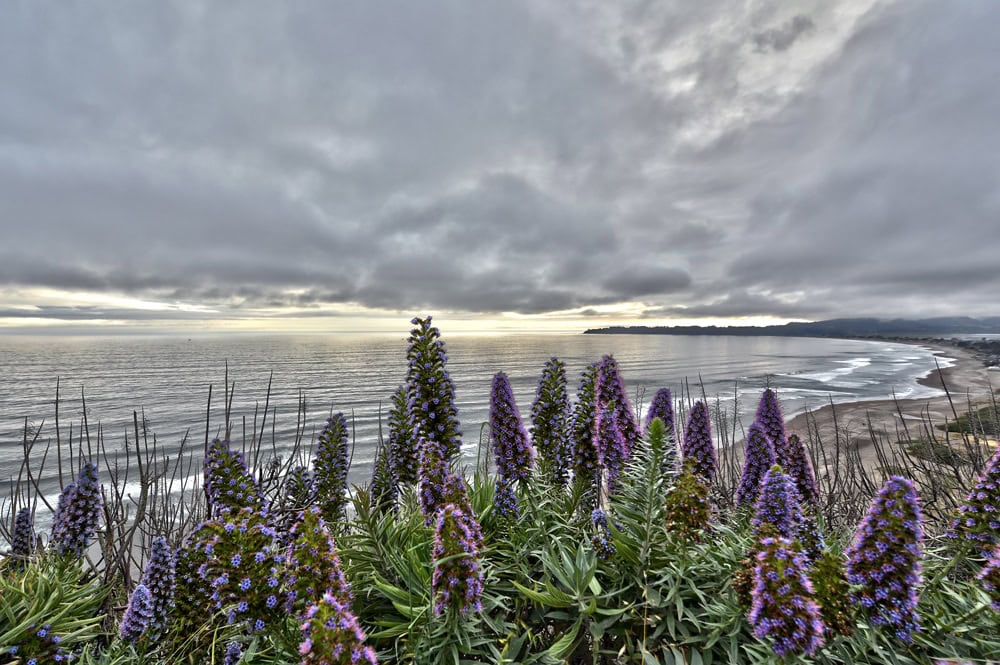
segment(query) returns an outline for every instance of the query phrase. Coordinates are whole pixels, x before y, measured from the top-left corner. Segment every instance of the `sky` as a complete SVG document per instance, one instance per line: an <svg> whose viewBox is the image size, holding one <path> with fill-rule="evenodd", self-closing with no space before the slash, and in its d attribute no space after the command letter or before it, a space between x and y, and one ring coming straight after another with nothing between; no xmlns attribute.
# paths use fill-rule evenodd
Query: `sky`
<svg viewBox="0 0 1000 665"><path fill-rule="evenodd" d="M852 316L999 315L1000 299L1000 3L848 0L665 2L661 0L467 2L54 2L26 0L5 5L0 38L0 333L405 330L412 315L433 313L463 330L571 330L611 324L755 324Z"/></svg>

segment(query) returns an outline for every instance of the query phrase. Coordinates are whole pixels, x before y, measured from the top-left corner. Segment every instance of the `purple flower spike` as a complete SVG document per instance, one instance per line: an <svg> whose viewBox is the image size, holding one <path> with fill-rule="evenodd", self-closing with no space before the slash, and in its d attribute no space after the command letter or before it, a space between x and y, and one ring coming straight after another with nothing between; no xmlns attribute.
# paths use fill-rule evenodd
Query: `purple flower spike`
<svg viewBox="0 0 1000 665"><path fill-rule="evenodd" d="M981 585L990 597L991 601L991 606L994 611L1000 613L1000 545L998 545L993 552L982 571L977 575L977 579L980 581Z"/></svg>
<svg viewBox="0 0 1000 665"><path fill-rule="evenodd" d="M593 363L585 369L581 377L577 395L577 401L573 411L572 424L571 428L574 463L574 473L579 478L595 479L598 472L599 464L597 451L594 445L594 429L596 417L596 399L597 363Z"/></svg>
<svg viewBox="0 0 1000 665"><path fill-rule="evenodd" d="M410 333L408 354L409 368L406 380L409 412L416 440L433 440L442 444L445 459L449 460L460 453L461 435L457 409L455 403L453 381L445 368L447 360L444 342L440 340L440 331L431 325L431 316L424 319L415 318L412 322L415 327Z"/></svg>
<svg viewBox="0 0 1000 665"><path fill-rule="evenodd" d="M760 493L755 508L755 512L752 522L756 534L759 538L768 526L773 527L782 538L793 540L799 537L803 519L797 491L791 477L783 473L778 465L774 465L765 475L760 487Z"/></svg>
<svg viewBox="0 0 1000 665"><path fill-rule="evenodd" d="M756 637L762 640L771 640L774 652L780 657L797 654L812 655L823 643L824 627L818 605L814 600L813 588L807 576L807 563L804 557L795 550L791 541L784 538L764 538L760 543L761 549L757 556L754 572L754 586L752 592L752 606L748 616Z"/></svg>
<svg viewBox="0 0 1000 665"><path fill-rule="evenodd" d="M400 387L392 396L392 408L388 417L388 448L390 465L394 475L399 482L408 484L417 482L419 475L420 447L410 417L409 412L407 391L405 387Z"/></svg>
<svg viewBox="0 0 1000 665"><path fill-rule="evenodd" d="M100 521L102 503L96 463L88 463L84 464L75 482L66 486L60 495L54 519L51 540L57 552L62 556L81 557L97 532Z"/></svg>
<svg viewBox="0 0 1000 665"><path fill-rule="evenodd" d="M421 441L421 454L419 492L420 501L427 525L431 524L438 509L445 504L442 500L445 483L449 469L443 446L437 442L432 440Z"/></svg>
<svg viewBox="0 0 1000 665"><path fill-rule="evenodd" d="M302 638L299 648L302 665L357 665L361 663L376 665L377 661L373 649L364 644L366 637L348 603L328 592L308 608L301 626Z"/></svg>
<svg viewBox="0 0 1000 665"><path fill-rule="evenodd" d="M596 410L598 414L606 408L611 407L614 412L618 425L625 444L625 453L626 457L641 438L641 433L616 361L612 356L606 354L597 365L596 396Z"/></svg>
<svg viewBox="0 0 1000 665"><path fill-rule="evenodd" d="M791 470L789 465L790 457L786 435L784 417L775 391L769 388L762 393L756 413L755 421L762 425L775 450L777 463L787 470Z"/></svg>
<svg viewBox="0 0 1000 665"><path fill-rule="evenodd" d="M14 527L11 540L12 554L19 557L28 557L34 552L36 545L36 537L33 526L33 519L30 507L23 507L17 513L15 518Z"/></svg>
<svg viewBox="0 0 1000 665"><path fill-rule="evenodd" d="M870 613L872 624L890 629L901 641L910 641L912 634L920 629L920 622L916 610L918 598L917 589L920 583L923 536L921 511L912 481L895 475L887 481L873 501L865 518L857 530L854 541L846 552L848 559L848 582L859 587L853 594L853 599Z"/></svg>
<svg viewBox="0 0 1000 665"><path fill-rule="evenodd" d="M285 610L296 617L302 617L313 602L325 593L333 595L345 604L352 600L351 588L342 570L335 543L327 526L316 508L302 513L292 531L292 542L287 551L285 559L285 573L283 581Z"/></svg>
<svg viewBox="0 0 1000 665"><path fill-rule="evenodd" d="M540 456L542 467L557 485L564 485L574 462L570 442L569 402L565 364L557 358L551 358L546 364L540 379L532 409L532 425L531 429L532 441Z"/></svg>
<svg viewBox="0 0 1000 665"><path fill-rule="evenodd" d="M176 579L176 559L173 551L164 537L154 537L151 544L151 552L142 576L142 584L149 590L152 608L152 616L150 624L150 632L157 636L166 625L168 617L174 605L174 598Z"/></svg>
<svg viewBox="0 0 1000 665"><path fill-rule="evenodd" d="M614 492L615 483L627 456L627 448L625 440L619 426L617 411L609 405L599 412L595 427L595 437L594 446L597 452L600 466L606 474L607 489L609 494Z"/></svg>
<svg viewBox="0 0 1000 665"><path fill-rule="evenodd" d="M434 600L434 614L439 615L450 610L460 615L482 611L481 598L483 587L483 579L479 556L479 528L474 517L465 513L453 504L448 504L437 514L432 555L434 566L432 585Z"/></svg>
<svg viewBox="0 0 1000 665"><path fill-rule="evenodd" d="M794 480L802 500L806 505L815 506L819 499L819 492L811 462L804 443L797 434L793 433L787 436L787 451L788 457L786 470Z"/></svg>
<svg viewBox="0 0 1000 665"><path fill-rule="evenodd" d="M528 435L523 426L508 377L502 372L495 375L492 385L490 404L490 430L493 441L495 458L498 473L510 484L529 479L535 453L529 441Z"/></svg>
<svg viewBox="0 0 1000 665"><path fill-rule="evenodd" d="M153 607L151 594L144 585L139 584L134 590L130 597L127 607L122 619L119 632L122 639L131 643L136 643L144 636L153 619Z"/></svg>
<svg viewBox="0 0 1000 665"><path fill-rule="evenodd" d="M396 501L399 491L398 481L393 471L388 448L381 446L376 453L373 469L373 474L369 489L373 508L382 515L388 512L393 512L397 510Z"/></svg>
<svg viewBox="0 0 1000 665"><path fill-rule="evenodd" d="M216 438L209 446L204 463L204 489L208 505L210 518L216 518L226 511L237 512L242 509L259 510L264 506L258 485L249 471L241 453L231 449L230 442Z"/></svg>
<svg viewBox="0 0 1000 665"><path fill-rule="evenodd" d="M673 437L675 424L674 413L671 391L667 388L661 388L655 394L648 408L645 421L645 429L648 430L649 426L653 419L659 418L664 424L669 436Z"/></svg>
<svg viewBox="0 0 1000 665"><path fill-rule="evenodd" d="M714 478L717 465L716 454L712 439L710 417L707 405L703 401L699 401L694 404L689 415L682 449L682 453L685 464L691 464L691 470L704 482L710 484Z"/></svg>
<svg viewBox="0 0 1000 665"><path fill-rule="evenodd" d="M500 518L509 521L516 521L520 515L519 505L516 493L512 484L502 477L498 478L495 486L494 499L495 511Z"/></svg>
<svg viewBox="0 0 1000 665"><path fill-rule="evenodd" d="M592 511L591 520L595 533L591 536L591 540L594 551L598 558L605 560L610 560L616 552L616 548L611 539L611 535L606 513L600 509L596 509Z"/></svg>
<svg viewBox="0 0 1000 665"><path fill-rule="evenodd" d="M754 422L748 429L746 436L743 471L736 495L737 506L745 506L754 504L760 494L761 484L766 473L775 463L775 452L773 446L764 429L760 423Z"/></svg>
<svg viewBox="0 0 1000 665"><path fill-rule="evenodd" d="M959 537L978 544L984 553L988 553L996 543L1000 543L1000 449L997 449L959 510L959 517L952 523L949 535Z"/></svg>
<svg viewBox="0 0 1000 665"><path fill-rule="evenodd" d="M229 642L224 653L223 665L237 665L242 657L243 653L239 644L235 642Z"/></svg>
<svg viewBox="0 0 1000 665"><path fill-rule="evenodd" d="M347 479L349 467L349 433L347 421L342 413L336 413L328 419L320 435L313 464L316 499L325 520L330 524L336 525L343 521L348 500L347 495Z"/></svg>

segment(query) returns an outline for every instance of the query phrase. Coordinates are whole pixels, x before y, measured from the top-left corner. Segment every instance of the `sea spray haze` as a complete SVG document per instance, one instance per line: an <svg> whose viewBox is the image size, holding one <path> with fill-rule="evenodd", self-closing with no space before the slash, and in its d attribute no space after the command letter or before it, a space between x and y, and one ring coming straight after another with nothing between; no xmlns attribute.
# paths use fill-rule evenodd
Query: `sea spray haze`
<svg viewBox="0 0 1000 665"><path fill-rule="evenodd" d="M406 382L409 412L415 437L419 440L437 442L442 445L444 458L450 460L460 452L461 435L457 409L455 403L453 382L446 368L447 358L445 344L440 338L440 331L431 324L431 316L424 319L414 318L411 322L415 327L411 330L407 355L409 364Z"/></svg>
<svg viewBox="0 0 1000 665"><path fill-rule="evenodd" d="M556 485L563 485L568 479L572 466L572 448L570 444L569 399L565 363L554 357L546 363L539 381L534 402L532 406L532 422L531 431L532 441L539 455L541 470L550 476Z"/></svg>

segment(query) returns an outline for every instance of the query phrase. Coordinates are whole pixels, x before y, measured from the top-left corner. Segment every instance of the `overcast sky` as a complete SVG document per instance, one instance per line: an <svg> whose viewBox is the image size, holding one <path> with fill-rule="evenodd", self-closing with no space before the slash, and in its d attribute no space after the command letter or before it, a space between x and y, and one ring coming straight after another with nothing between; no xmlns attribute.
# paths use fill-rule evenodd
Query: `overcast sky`
<svg viewBox="0 0 1000 665"><path fill-rule="evenodd" d="M753 322L857 316L1000 315L1000 2L745 1L421 2L23 2L6 3L0 32L0 323L7 331L122 328L140 330L405 328L412 314L431 312L474 326L575 327L623 322Z"/></svg>

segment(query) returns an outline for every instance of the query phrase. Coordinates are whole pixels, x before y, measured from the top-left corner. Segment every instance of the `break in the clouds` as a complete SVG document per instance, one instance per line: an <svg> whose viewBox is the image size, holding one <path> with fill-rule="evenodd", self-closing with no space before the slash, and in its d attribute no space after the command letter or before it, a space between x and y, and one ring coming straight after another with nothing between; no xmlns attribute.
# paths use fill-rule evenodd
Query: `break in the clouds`
<svg viewBox="0 0 1000 665"><path fill-rule="evenodd" d="M817 318L848 315L998 314L1000 219L1000 53L995 33L1000 7L990 2L671 2L473 3L455 2L12 3L0 23L0 321L273 319L351 312L447 311L475 315L629 312L637 318Z"/></svg>

